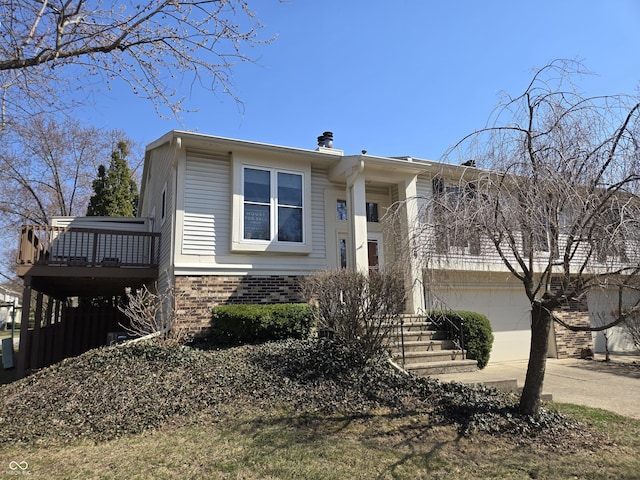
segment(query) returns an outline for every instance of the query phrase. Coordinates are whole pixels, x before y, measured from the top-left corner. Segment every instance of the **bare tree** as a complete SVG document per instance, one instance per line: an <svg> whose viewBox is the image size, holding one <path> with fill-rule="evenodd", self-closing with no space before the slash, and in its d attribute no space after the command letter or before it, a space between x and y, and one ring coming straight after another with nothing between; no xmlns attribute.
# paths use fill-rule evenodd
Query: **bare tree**
<svg viewBox="0 0 640 480"><path fill-rule="evenodd" d="M637 311L632 314L627 316L623 325L624 330L633 343L635 347L640 349L640 312Z"/></svg>
<svg viewBox="0 0 640 480"><path fill-rule="evenodd" d="M38 116L10 131L3 131L3 144L0 148L0 187L3 191L0 203L4 221L15 226L23 222L47 225L52 216L84 215L91 192L91 181L100 162L109 158L116 140L122 140L132 143L122 132L111 132L89 127L83 127L76 121L66 119L60 123Z"/></svg>
<svg viewBox="0 0 640 480"><path fill-rule="evenodd" d="M365 358L370 358L379 353L389 340L389 333L399 326L400 317L405 305L405 291L403 279L404 275L399 266L390 265L382 271L371 271L368 275L359 271L344 269L332 270L320 272L305 278L302 285L303 293L307 299L318 304L318 328L336 338L356 346Z"/></svg>
<svg viewBox="0 0 640 480"><path fill-rule="evenodd" d="M520 281L531 306L531 341L528 368L520 403L521 413L535 416L539 409L547 356L549 331L554 320L574 331L601 331L623 321L629 313L638 309L636 303L625 310L611 306L619 312L612 322L594 327L569 325L554 314L565 302L584 299L593 288L629 290L637 283L640 266L638 243L640 228L640 199L636 196L640 186L640 104L633 97L617 96L583 98L571 81L581 73L581 66L574 62L554 61L536 72L523 94L513 98L507 96L486 127L467 136L448 153L448 158L460 150L465 156L464 166L445 168L433 181L433 195L422 200L422 224L412 232L412 240L424 263L430 268L454 258L480 261L492 257Z"/></svg>
<svg viewBox="0 0 640 480"><path fill-rule="evenodd" d="M119 80L129 85L134 92L152 101L160 113L159 107L166 107L174 117L182 110L183 99L174 86L184 80L192 85L196 83L207 89L233 95L231 71L235 63L251 60L244 50L271 40L259 40L258 35L261 25L245 0L150 0L146 2L116 2L100 0L37 0L27 1L10 0L0 3L0 100L2 125L17 118L43 111L64 111L70 103L61 104L64 90L76 93L68 102L78 98L77 86L82 85L84 93L96 85L110 85Z"/></svg>
<svg viewBox="0 0 640 480"><path fill-rule="evenodd" d="M20 222L46 223L51 215L73 215L86 206L85 190L89 189L97 166L94 158L109 158L99 154L104 140L113 140L71 122L54 132L53 123L90 99L90 94L124 83L136 94L151 101L159 114L167 113L176 118L183 109L183 94L178 88L197 86L230 95L235 99L231 75L234 63L252 60L246 52L253 47L274 39L259 39L261 25L245 0L150 0L145 2L90 0L7 0L0 3L0 170L0 220L5 234L0 234L0 246L4 253L14 248L15 238L7 239L7 227ZM84 165L90 166L91 176L84 179ZM43 132L56 133L46 142Z"/></svg>
<svg viewBox="0 0 640 480"><path fill-rule="evenodd" d="M0 192L0 242L3 252L13 252L17 245L18 226L23 223L47 225L53 216L67 216L84 215L91 192L91 182L99 163L108 159L117 141L123 140L133 147L133 142L122 132L83 127L79 123L68 118L59 123L53 120L46 120L41 116L36 116L26 122L0 132ZM5 266L1 269L9 273L15 260L14 254L12 258L0 258L0 264Z"/></svg>

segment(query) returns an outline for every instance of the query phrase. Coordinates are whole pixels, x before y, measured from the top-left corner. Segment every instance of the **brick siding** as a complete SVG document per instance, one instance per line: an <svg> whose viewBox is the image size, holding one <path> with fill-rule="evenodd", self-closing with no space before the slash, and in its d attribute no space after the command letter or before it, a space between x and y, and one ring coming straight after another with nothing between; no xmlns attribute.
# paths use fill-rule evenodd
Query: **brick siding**
<svg viewBox="0 0 640 480"><path fill-rule="evenodd" d="M195 334L206 331L210 325L212 307L223 304L259 304L294 303L303 301L299 285L299 276L264 276L176 276L175 281L176 315L176 325L180 328Z"/></svg>
<svg viewBox="0 0 640 480"><path fill-rule="evenodd" d="M580 357L583 349L589 349L593 351L592 332L575 332L570 330L555 322L553 325L555 336L557 354L557 358L573 358ZM556 316L567 324L574 326L590 326L590 317L586 297L582 300L571 300L563 304L559 310L555 312Z"/></svg>
<svg viewBox="0 0 640 480"><path fill-rule="evenodd" d="M574 332L554 322L554 327L557 352L557 358L576 358L581 356L582 349L590 349L593 351L592 332ZM565 322L573 326L590 326L589 312L575 312L559 311L555 315Z"/></svg>

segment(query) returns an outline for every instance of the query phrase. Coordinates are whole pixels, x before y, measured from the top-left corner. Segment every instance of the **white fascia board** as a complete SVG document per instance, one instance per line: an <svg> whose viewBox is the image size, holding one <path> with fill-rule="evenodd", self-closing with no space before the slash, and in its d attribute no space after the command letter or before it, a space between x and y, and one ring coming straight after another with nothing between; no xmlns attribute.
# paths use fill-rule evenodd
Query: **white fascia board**
<svg viewBox="0 0 640 480"><path fill-rule="evenodd" d="M378 157L367 155L344 156L339 163L330 168L329 173L329 180L336 182L344 182L346 178L358 165L363 164L364 166L365 175L368 179L377 172L381 179L392 180L397 180L404 178L408 175L416 175L430 171L432 167L431 162L384 157Z"/></svg>
<svg viewBox="0 0 640 480"><path fill-rule="evenodd" d="M214 147L222 149L253 151L272 152L287 156L298 156L302 155L314 160L334 162L343 156L341 150L331 149L324 149L321 151L256 142L209 135L184 131L175 130L171 132L174 136L179 136L186 145L206 149ZM157 141L161 142L162 138Z"/></svg>

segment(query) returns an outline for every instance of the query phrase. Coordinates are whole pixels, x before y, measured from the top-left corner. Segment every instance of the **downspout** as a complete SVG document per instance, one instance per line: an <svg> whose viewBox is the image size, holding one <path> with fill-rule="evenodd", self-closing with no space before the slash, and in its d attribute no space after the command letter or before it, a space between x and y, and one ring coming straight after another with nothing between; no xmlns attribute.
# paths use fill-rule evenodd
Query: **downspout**
<svg viewBox="0 0 640 480"><path fill-rule="evenodd" d="M178 158L182 151L182 139L180 136L176 136L172 141L174 148L171 166L174 173L174 194L172 199L171 212L172 210L170 230L171 231L170 240L170 247L169 266L167 270L168 280L175 292L175 257L176 235L176 222L178 190ZM171 308L175 308L174 304Z"/></svg>

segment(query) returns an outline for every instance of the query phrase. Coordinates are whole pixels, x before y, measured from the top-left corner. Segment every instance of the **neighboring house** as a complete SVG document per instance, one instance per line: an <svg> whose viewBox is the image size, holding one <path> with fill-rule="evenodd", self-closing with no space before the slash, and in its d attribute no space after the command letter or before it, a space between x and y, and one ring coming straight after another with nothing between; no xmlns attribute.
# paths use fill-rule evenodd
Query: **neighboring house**
<svg viewBox="0 0 640 480"><path fill-rule="evenodd" d="M367 271L400 259L400 247L381 221L391 206L406 200L403 238L408 236L413 225L418 225L419 198L427 199L434 194L434 177L439 176L442 189L474 168L406 157L378 157L366 154L348 155L332 147L332 134L324 132L316 149L293 148L173 130L147 146L134 234L124 234L133 219L73 219L72 224L49 231L49 238L33 241L40 230L23 227L19 272L28 288L64 299L66 295L107 294L157 280L159 288L175 287L178 326L196 331L209 327L211 306L223 303L273 303L301 301L298 279L318 270L346 267ZM530 307L521 286L496 257L479 249L474 262L449 262L447 257L433 270L424 273L418 265L407 267L408 313L419 313L434 308L467 309L485 314L492 323L495 338L491 361L528 358L530 334ZM566 335L557 329L550 345L557 355L573 355L591 344L591 335ZM586 305L568 305L563 315L583 323L590 322ZM73 251L79 238L65 227L94 237L87 239L84 255ZM131 259L127 249L140 249L141 255ZM42 266L56 257L58 266ZM63 229L68 239L60 245ZM455 247L475 249L475 244Z"/></svg>
<svg viewBox="0 0 640 480"><path fill-rule="evenodd" d="M16 323L20 323L21 308L19 304L20 300L20 294L11 289L0 286L0 330L4 330L14 319Z"/></svg>

